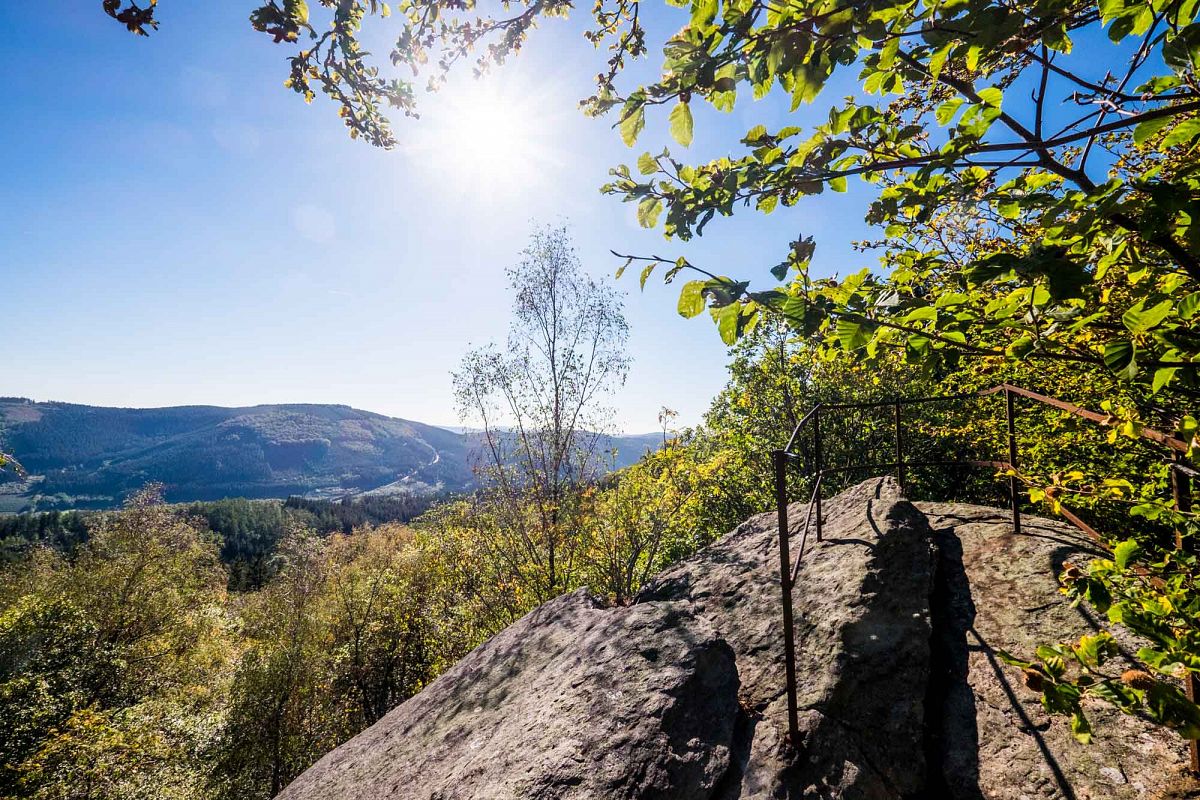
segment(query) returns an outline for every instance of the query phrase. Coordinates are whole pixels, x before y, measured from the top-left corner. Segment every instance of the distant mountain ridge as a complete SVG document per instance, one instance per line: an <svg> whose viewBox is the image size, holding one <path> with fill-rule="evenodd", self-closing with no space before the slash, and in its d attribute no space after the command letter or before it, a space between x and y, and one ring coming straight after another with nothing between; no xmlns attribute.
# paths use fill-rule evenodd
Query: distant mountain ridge
<svg viewBox="0 0 1200 800"><path fill-rule="evenodd" d="M57 402L35 402L22 398L0 398L0 447L15 455L29 473L23 480L7 473L0 478L0 512L27 508L108 507L118 504L125 495L149 482L163 483L168 500L177 502L235 497L340 496L369 493L459 491L472 487L471 454L477 435L338 405L284 404L245 407L187 406L147 409L101 407ZM661 442L661 434L612 438L610 445L618 450L618 467L631 463Z"/></svg>

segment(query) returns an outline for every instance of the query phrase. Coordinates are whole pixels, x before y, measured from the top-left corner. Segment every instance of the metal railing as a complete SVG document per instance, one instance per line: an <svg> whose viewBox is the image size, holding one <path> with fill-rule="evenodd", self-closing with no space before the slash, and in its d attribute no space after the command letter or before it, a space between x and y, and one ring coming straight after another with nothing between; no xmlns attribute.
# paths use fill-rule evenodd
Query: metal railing
<svg viewBox="0 0 1200 800"><path fill-rule="evenodd" d="M811 523L815 520L815 539L823 541L822 490L826 475L855 470L873 470L877 475L894 471L902 492L906 485L906 470L925 467L972 466L1007 471L1013 535L1021 534L1020 490L1015 399L1020 396L1096 423L1108 424L1109 416L1058 399L1009 384L1002 384L973 393L865 402L815 404L795 426L785 448L772 451L779 538L779 553L789 732L792 743L798 742L799 730L792 591L804 558ZM1007 458L1003 460L905 460L902 408L912 405L972 400L1004 393ZM893 407L894 461L830 467L824 463L821 414L834 410L886 408ZM1192 482L1200 477L1200 473L1183 458L1190 448L1184 441L1151 428L1142 428L1139 436L1166 447L1174 456L1169 463L1175 510L1190 511ZM799 465L801 473L814 480L795 561L790 554L790 528L787 479L790 465ZM1059 503L1061 515L1107 550L1100 533ZM811 425L813 444L811 461L802 457L794 448ZM1200 690L1195 676L1189 675L1184 681L1188 699L1195 703ZM1195 740L1189 742L1192 772L1200 772L1200 751ZM1182 547L1182 530L1176 530L1176 547Z"/></svg>

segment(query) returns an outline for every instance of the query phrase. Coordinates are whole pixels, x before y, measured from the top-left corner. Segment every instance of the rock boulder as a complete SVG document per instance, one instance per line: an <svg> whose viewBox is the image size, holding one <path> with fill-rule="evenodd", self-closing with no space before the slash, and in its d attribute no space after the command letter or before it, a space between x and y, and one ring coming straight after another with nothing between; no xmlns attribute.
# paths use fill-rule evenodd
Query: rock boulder
<svg viewBox="0 0 1200 800"><path fill-rule="evenodd" d="M1098 735L1089 747L1073 740L1063 720L1048 717L1016 671L998 661L998 650L1029 654L1040 643L1067 640L1105 624L1062 601L1055 578L1066 559L1085 560L1098 552L1085 537L1063 524L1026 516L1021 535L1013 535L1006 513L976 506L908 503L887 478L864 482L826 503L823 542L810 535L794 590L800 732L798 742L788 744L776 515L756 515L704 551L656 576L628 607L608 607L581 590L548 602L481 646L416 696L319 761L282 792L282 800L765 800L770 797L845 800L1163 799L1188 797L1183 744L1174 734L1099 705L1091 709ZM796 504L790 512L792 553L800 549L806 505Z"/></svg>
<svg viewBox="0 0 1200 800"><path fill-rule="evenodd" d="M810 542L795 592L803 740L799 751L785 747L786 711L775 516L755 516L707 550L659 575L630 606L607 608L581 590L543 605L483 645L417 695L315 764L281 793L282 800L404 800L657 799L758 798L805 795L901 799L922 786L925 764L905 743L920 738L930 636L928 600L934 570L930 530L923 517L884 479L861 485L826 505L825 542ZM796 505L791 518L798 529L806 507Z"/></svg>

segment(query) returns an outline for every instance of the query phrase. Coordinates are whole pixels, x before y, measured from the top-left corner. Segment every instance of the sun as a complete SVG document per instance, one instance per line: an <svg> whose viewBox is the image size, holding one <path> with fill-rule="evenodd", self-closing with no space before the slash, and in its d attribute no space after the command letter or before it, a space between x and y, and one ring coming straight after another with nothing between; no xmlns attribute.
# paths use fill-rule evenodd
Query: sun
<svg viewBox="0 0 1200 800"><path fill-rule="evenodd" d="M422 118L414 127L421 129L411 149L424 168L435 171L436 177L457 191L469 191L494 197L506 197L522 193L544 182L561 160L557 134L561 134L562 122L555 109L562 108L542 95L521 91L518 85L491 76L444 88L422 112Z"/></svg>

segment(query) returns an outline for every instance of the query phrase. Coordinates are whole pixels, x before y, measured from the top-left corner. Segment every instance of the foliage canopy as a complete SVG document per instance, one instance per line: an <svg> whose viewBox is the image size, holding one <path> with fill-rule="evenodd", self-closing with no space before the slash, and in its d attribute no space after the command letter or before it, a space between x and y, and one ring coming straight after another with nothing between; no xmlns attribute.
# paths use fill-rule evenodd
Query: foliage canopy
<svg viewBox="0 0 1200 800"><path fill-rule="evenodd" d="M666 152L641 155L635 168L617 167L607 191L639 206L639 220L680 240L696 236L715 215L731 215L740 204L766 213L827 189L844 192L853 176L878 187L867 218L884 229L882 278L865 269L838 281L810 281L806 275L815 242L800 236L775 272L784 285L761 291L711 270L681 289L679 312L691 316L709 307L727 343L748 331L765 311L778 312L805 333L822 333L830 346L853 351L900 347L916 362L980 355L1102 364L1120 377L1144 379L1156 390L1174 382L1194 384L1197 338L1190 327L1200 305L1200 230L1194 213L1200 185L1187 155L1200 133L1200 26L1192 0L1010 3L996 0L834 2L806 0L779 5L752 0L695 0L683 28L660 44L664 61L657 81L625 88L620 78L629 61L650 51L638 0L599 0L588 39L609 49L609 63L583 107L593 115L619 108L617 128L632 146L654 107L667 105L671 134L685 147L692 140L695 101L729 112L741 90L760 98L783 91L794 109L820 99L828 82L844 70L856 72L859 91L829 109L827 121L807 132L796 126L746 131L742 155L689 165ZM271 0L252 11L253 27L294 48L288 85L311 101L316 84L336 102L351 134L388 148L396 142L382 110L388 105L415 114L412 80L385 80L357 40L368 19L392 17L392 6L375 0L320 0L320 21L303 0ZM392 65L427 72L433 89L464 59L481 73L518 52L540 18L564 15L571 7L564 0L505 2L497 15L483 15L475 2L407 0L395 5L399 31L389 57ZM104 0L105 11L140 35L157 28L156 5ZM681 259L664 263L668 280L692 265ZM934 235L949 230L961 233L953 242Z"/></svg>

